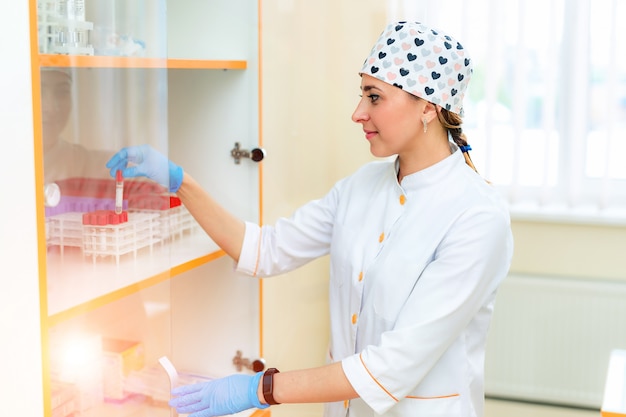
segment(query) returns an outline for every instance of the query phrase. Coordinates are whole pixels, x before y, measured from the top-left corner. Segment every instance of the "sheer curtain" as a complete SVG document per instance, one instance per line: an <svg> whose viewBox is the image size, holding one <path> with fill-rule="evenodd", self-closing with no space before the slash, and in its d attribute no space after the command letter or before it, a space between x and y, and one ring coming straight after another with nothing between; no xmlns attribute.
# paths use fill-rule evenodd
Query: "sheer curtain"
<svg viewBox="0 0 626 417"><path fill-rule="evenodd" d="M491 181L508 198L514 216L570 221L626 223L626 26L617 24L626 19L626 2L622 0L444 0L436 1L388 0L388 19L418 20L442 29L459 39L474 58L474 75L466 97L464 129L473 148L472 157L481 174Z"/></svg>

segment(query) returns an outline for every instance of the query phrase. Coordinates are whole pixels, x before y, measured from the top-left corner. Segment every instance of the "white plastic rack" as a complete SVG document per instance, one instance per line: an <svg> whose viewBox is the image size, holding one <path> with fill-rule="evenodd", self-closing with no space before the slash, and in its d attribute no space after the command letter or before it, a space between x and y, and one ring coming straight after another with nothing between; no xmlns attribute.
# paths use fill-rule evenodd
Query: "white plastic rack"
<svg viewBox="0 0 626 417"><path fill-rule="evenodd" d="M146 248L152 251L154 244L161 244L183 236L187 232L192 232L197 224L187 209L183 205L166 210L142 211L129 211L128 216L128 221L123 223L101 225L83 224L83 213L73 212L54 215L47 218L48 237L47 241L48 247L58 246L62 256L66 247L75 247L80 249L84 256L91 258L94 264L98 258L114 258L118 265L121 256L132 253L135 257L139 251Z"/></svg>

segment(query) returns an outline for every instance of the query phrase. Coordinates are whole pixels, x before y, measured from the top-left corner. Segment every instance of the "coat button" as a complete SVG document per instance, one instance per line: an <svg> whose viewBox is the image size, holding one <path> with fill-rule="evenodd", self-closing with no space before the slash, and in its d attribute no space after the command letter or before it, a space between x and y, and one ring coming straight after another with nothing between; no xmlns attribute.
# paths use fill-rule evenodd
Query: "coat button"
<svg viewBox="0 0 626 417"><path fill-rule="evenodd" d="M357 323L357 314L353 314L351 320L353 325Z"/></svg>
<svg viewBox="0 0 626 417"><path fill-rule="evenodd" d="M359 273L358 280L360 283L363 279L363 277L364 275L362 271Z"/></svg>
<svg viewBox="0 0 626 417"><path fill-rule="evenodd" d="M405 195L401 195L399 198L399 201L400 205L404 205L406 201L406 199Z"/></svg>
<svg viewBox="0 0 626 417"><path fill-rule="evenodd" d="M385 237L385 236L384 232L382 232L379 237L379 243L382 243Z"/></svg>

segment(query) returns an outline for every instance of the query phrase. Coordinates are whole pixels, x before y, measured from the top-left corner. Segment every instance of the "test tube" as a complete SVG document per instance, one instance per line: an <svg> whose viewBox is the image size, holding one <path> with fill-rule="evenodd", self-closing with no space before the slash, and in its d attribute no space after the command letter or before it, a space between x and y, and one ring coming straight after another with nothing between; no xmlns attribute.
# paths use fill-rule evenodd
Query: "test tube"
<svg viewBox="0 0 626 417"><path fill-rule="evenodd" d="M120 214L123 209L123 193L124 183L122 174L122 170L116 170L116 183L115 206L115 213Z"/></svg>

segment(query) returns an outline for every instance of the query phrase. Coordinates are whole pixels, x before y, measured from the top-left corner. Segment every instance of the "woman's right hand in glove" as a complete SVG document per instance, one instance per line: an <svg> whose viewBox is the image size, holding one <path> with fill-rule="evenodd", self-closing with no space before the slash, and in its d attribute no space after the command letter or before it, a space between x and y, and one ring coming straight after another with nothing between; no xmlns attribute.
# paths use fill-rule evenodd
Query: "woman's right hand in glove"
<svg viewBox="0 0 626 417"><path fill-rule="evenodd" d="M182 183L183 177L183 169L179 166L168 160L166 156L160 153L148 145L140 145L122 148L107 162L106 167L110 169L111 176L115 179L117 170L121 170L124 178L142 177L146 177L156 182L165 187L171 192L177 192Z"/></svg>

